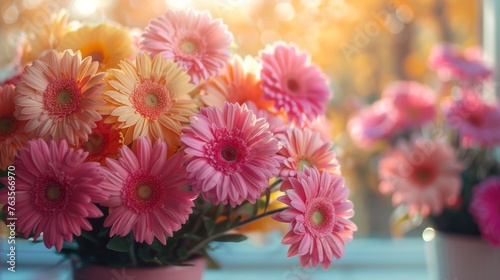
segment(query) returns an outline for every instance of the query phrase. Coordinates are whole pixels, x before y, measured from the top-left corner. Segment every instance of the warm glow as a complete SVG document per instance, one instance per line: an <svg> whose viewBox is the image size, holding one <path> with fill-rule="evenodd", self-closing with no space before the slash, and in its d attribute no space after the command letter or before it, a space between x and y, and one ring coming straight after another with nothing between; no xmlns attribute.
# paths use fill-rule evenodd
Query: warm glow
<svg viewBox="0 0 500 280"><path fill-rule="evenodd" d="M425 228L422 234L422 239L423 237L424 241L428 242L432 241L435 237L435 230L433 228L427 227L429 228Z"/></svg>
<svg viewBox="0 0 500 280"><path fill-rule="evenodd" d="M89 16L96 12L99 2L98 0L75 0L73 5L72 8L74 14L81 16Z"/></svg>

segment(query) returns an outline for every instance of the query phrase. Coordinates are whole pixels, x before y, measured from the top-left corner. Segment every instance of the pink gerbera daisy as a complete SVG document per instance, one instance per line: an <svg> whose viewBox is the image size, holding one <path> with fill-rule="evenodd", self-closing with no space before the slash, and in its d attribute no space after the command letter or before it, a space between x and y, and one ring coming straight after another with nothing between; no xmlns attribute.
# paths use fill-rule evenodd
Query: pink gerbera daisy
<svg viewBox="0 0 500 280"><path fill-rule="evenodd" d="M247 106L249 110L253 111L257 118L264 118L269 124L269 128L270 130L274 135L281 134L285 133L290 127L290 126L286 124L286 120L284 120L282 115L273 113L268 110L264 109L260 109L251 101L249 101L245 103Z"/></svg>
<svg viewBox="0 0 500 280"><path fill-rule="evenodd" d="M15 158L16 188L16 230L27 239L32 232L37 239L43 232L43 240L47 248L55 246L57 251L61 250L64 240L71 242L74 236L79 236L82 229L91 231L92 227L87 218L101 217L102 213L94 203L101 202L109 198L101 189L100 184L104 178L97 162L84 162L88 154L82 150L75 150L68 148L67 142L63 139L58 145L53 141L46 143L44 139L29 140L27 148L21 150L19 156ZM9 189L0 189L0 203L7 204Z"/></svg>
<svg viewBox="0 0 500 280"><path fill-rule="evenodd" d="M405 204L408 206L410 216L420 212L424 217L431 213L436 215L440 214L445 205L454 205L461 189L462 181L461 183L460 173L463 169L462 164L457 161L455 153L452 147L438 141L429 141L422 139L418 139L409 144L402 143L397 147L384 154L379 163L378 167L380 179L379 190L385 194L392 194L392 201L394 205Z"/></svg>
<svg viewBox="0 0 500 280"><path fill-rule="evenodd" d="M15 108L14 99L15 94L13 86L9 85L0 86L0 169L4 170L13 163L14 157L20 149L26 146L28 139L27 135L24 131L25 122L17 120L14 115Z"/></svg>
<svg viewBox="0 0 500 280"><path fill-rule="evenodd" d="M32 137L37 137L59 141L65 138L71 146L75 146L81 140L85 141L95 126L95 122L102 118L96 111L103 102L98 98L104 85L102 81L105 73L97 73L98 62L91 62L91 58L86 58L82 60L79 52L75 53L70 50L59 53L52 50L39 60L35 60L31 66L26 67L25 73L20 76L22 81L16 88L18 94L15 98L16 108L15 115L19 120L28 121L24 130Z"/></svg>
<svg viewBox="0 0 500 280"><path fill-rule="evenodd" d="M334 174L340 174L340 167L334 151L332 150L333 144L327 141L323 141L319 132L315 132L309 129L301 129L294 127L286 132L283 136L279 136L282 141L283 146L279 153L284 159L280 167L279 174L285 180L281 188L282 192L290 187L288 178L297 176L298 173L303 171L305 166L310 167L314 167L321 171L325 171Z"/></svg>
<svg viewBox="0 0 500 280"><path fill-rule="evenodd" d="M461 98L450 103L445 106L445 115L446 123L460 133L461 138L461 142L464 147L469 147L474 144L487 147L500 143L500 108L496 105L487 104L480 98L476 92L469 90L463 90L463 94Z"/></svg>
<svg viewBox="0 0 500 280"><path fill-rule="evenodd" d="M422 84L415 82L398 81L391 84L384 89L383 97L388 99L392 102L394 111L396 114L397 122L396 129L400 130L417 128L433 120L436 115L435 102L436 104L436 96L432 89Z"/></svg>
<svg viewBox="0 0 500 280"><path fill-rule="evenodd" d="M473 194L470 206L470 211L478 224L482 235L493 245L500 246L500 208L499 204L500 198L500 177L489 177L473 189Z"/></svg>
<svg viewBox="0 0 500 280"><path fill-rule="evenodd" d="M284 110L291 120L302 122L304 118L314 119L325 112L326 108L326 102L330 97L331 93L326 80L317 66L311 64L309 56L306 52L300 52L294 45L275 44L260 54L263 66L261 73L262 85L265 100L274 101L275 110Z"/></svg>
<svg viewBox="0 0 500 280"><path fill-rule="evenodd" d="M479 82L490 77L492 73L492 69L485 64L482 58L482 52L479 47L472 47L465 49L462 54L457 46L448 44L442 44L434 47L431 51L429 59L429 64L430 68L436 71L440 79L444 81L447 81L451 79L463 82L467 84L473 82Z"/></svg>
<svg viewBox="0 0 500 280"><path fill-rule="evenodd" d="M221 202L225 204L230 203L233 208L245 199L253 203L261 196L261 192L268 186L268 180L277 174L278 161L274 155L279 151L280 145L278 141L269 130L267 122L262 118L257 119L254 113L248 109L246 105L230 104L226 102L221 110L215 107L202 108L200 113L191 118L190 128L183 130L181 140L186 148L185 151L188 157L186 164L187 176L194 190L201 193L206 201L211 200L216 204Z"/></svg>
<svg viewBox="0 0 500 280"><path fill-rule="evenodd" d="M396 115L393 113L395 109L389 99L381 99L370 106L362 109L355 114L348 122L347 126L351 137L358 146L368 148L374 145L379 140L390 137L394 133L397 123Z"/></svg>
<svg viewBox="0 0 500 280"><path fill-rule="evenodd" d="M348 219L354 216L353 203L347 199L349 191L344 185L343 177L324 172L320 172L315 168L305 168L303 172L298 173L297 178L290 178L292 188L286 191L286 195L279 197L278 200L291 207L272 216L274 219L281 222L290 223L291 230L284 237L281 243L291 245L288 251L288 258L299 254L302 267L308 267L310 262L314 268L320 263L324 269L328 268L334 259L339 259L344 255L345 243L353 240L353 232L357 230L357 226Z"/></svg>
<svg viewBox="0 0 500 280"><path fill-rule="evenodd" d="M194 204L192 200L197 196L192 193L181 189L187 185L185 177L185 169L182 162L183 156L181 152L176 153L167 160L167 144L161 140L157 140L154 147L148 138L140 137L137 141L137 155L125 145L119 150L119 160L107 158L108 168L104 168L107 174L107 178L102 185L110 195L110 199L101 204L110 208L110 212L104 223L105 228L111 226L110 236L116 235L125 236L132 231L136 241L151 244L155 236L162 244L166 244L165 235L171 236L186 222Z"/></svg>
<svg viewBox="0 0 500 280"><path fill-rule="evenodd" d="M176 11L168 10L165 15L152 20L146 28L144 33L140 41L140 48L153 56L159 54L168 59L172 59L179 65L186 70L191 77L191 81L195 84L199 83L201 79L207 79L212 75L216 75L228 62L231 56L229 50L229 48L233 40L233 36L219 18L213 21L208 11L200 12L190 9Z"/></svg>

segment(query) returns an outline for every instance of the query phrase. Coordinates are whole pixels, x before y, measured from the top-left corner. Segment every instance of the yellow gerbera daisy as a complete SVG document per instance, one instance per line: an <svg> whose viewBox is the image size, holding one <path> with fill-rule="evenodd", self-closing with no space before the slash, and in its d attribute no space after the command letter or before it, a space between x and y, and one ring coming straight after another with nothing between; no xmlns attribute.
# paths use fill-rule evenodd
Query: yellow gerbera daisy
<svg viewBox="0 0 500 280"><path fill-rule="evenodd" d="M28 64L44 55L47 51L56 48L63 34L68 31L70 27L67 25L68 13L65 9L53 14L48 18L37 25L31 24L26 29L26 39L22 47L23 49L21 61L23 65Z"/></svg>
<svg viewBox="0 0 500 280"><path fill-rule="evenodd" d="M168 60L159 55L152 59L148 54L143 53L136 56L136 64L124 59L119 64L119 69L109 69L108 74L107 90L102 96L107 103L98 110L100 114L107 116L105 123L113 123L116 129L121 129L124 136L124 144L128 145L141 136L148 136L154 141L159 138L165 140L170 148L180 146L180 135L183 124L187 124L190 118L197 110L196 104L189 94L195 87L190 81L190 76L181 68L176 65L172 60Z"/></svg>
<svg viewBox="0 0 500 280"><path fill-rule="evenodd" d="M107 23L102 23L96 26L90 25L85 25L73 31L65 33L57 47L60 52L66 49L71 49L75 51L80 50L83 58L91 56L93 61L98 61L100 65L98 70L103 71L112 68L116 68L119 62L123 59L129 58L134 52L133 42L129 35L128 31L119 25Z"/></svg>

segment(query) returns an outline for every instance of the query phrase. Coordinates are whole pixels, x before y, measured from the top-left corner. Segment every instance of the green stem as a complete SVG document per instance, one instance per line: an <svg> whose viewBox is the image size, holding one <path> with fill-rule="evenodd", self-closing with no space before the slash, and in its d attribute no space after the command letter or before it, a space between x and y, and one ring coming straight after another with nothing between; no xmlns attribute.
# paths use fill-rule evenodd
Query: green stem
<svg viewBox="0 0 500 280"><path fill-rule="evenodd" d="M188 251L187 255L190 256L195 253L200 249L204 247L210 242L215 239L223 235L228 231L237 228L255 221L259 219L273 214L278 213L289 208L290 207L283 207L281 208L280 208L265 212L242 221L236 225L221 232L215 234L206 238L199 243L198 244Z"/></svg>
<svg viewBox="0 0 500 280"><path fill-rule="evenodd" d="M138 267L138 264L137 259L135 253L135 243L136 245L133 235L130 235L131 239L131 244L129 252L130 260L131 258L132 267Z"/></svg>

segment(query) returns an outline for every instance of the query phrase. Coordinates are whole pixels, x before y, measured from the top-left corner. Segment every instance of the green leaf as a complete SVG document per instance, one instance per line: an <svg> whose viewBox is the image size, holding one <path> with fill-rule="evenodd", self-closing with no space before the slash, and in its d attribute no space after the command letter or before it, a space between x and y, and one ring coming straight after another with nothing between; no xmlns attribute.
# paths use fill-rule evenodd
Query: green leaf
<svg viewBox="0 0 500 280"><path fill-rule="evenodd" d="M246 240L247 238L246 236L239 234L226 234L228 235L223 235L214 239L213 240L213 241L220 242L240 242Z"/></svg>
<svg viewBox="0 0 500 280"><path fill-rule="evenodd" d="M208 235L211 235L214 231L215 227L215 223L214 222L211 218L207 217L201 217L203 221L204 225Z"/></svg>
<svg viewBox="0 0 500 280"><path fill-rule="evenodd" d="M119 252L129 252L131 244L131 241L129 237L125 237L115 236L107 243L106 247L111 250Z"/></svg>
<svg viewBox="0 0 500 280"><path fill-rule="evenodd" d="M138 255L141 260L145 262L158 262L156 259L156 253L153 248L149 247L139 247L138 250Z"/></svg>
<svg viewBox="0 0 500 280"><path fill-rule="evenodd" d="M179 248L176 252L179 257L179 259L183 260L186 259L187 259L188 255L188 250L185 248L181 248L183 247Z"/></svg>
<svg viewBox="0 0 500 280"><path fill-rule="evenodd" d="M202 240L202 237L199 236L193 233L185 233L184 237L187 239L192 239L190 240L198 241Z"/></svg>
<svg viewBox="0 0 500 280"><path fill-rule="evenodd" d="M251 215L252 217L257 215L257 213L259 208L259 204L258 202L254 204L253 205L252 211Z"/></svg>

